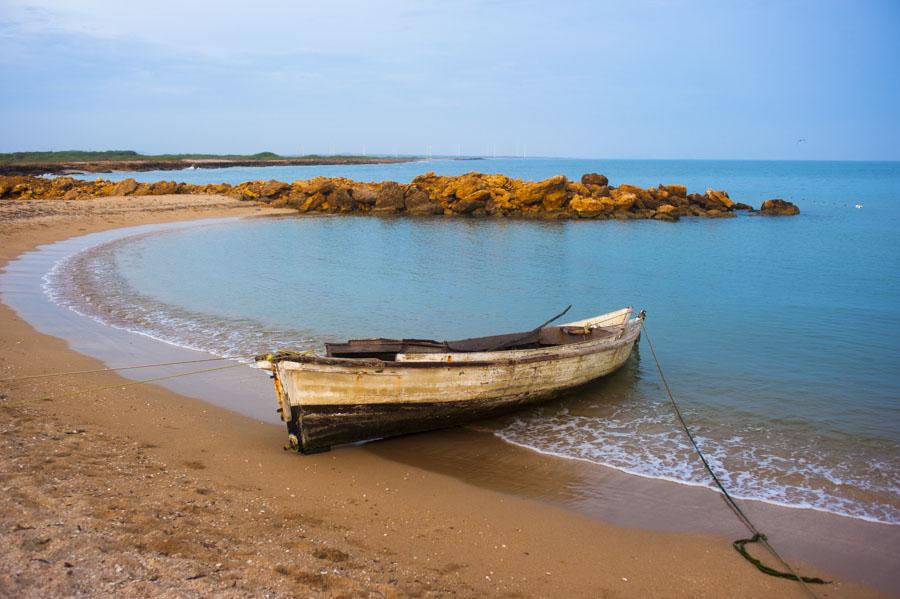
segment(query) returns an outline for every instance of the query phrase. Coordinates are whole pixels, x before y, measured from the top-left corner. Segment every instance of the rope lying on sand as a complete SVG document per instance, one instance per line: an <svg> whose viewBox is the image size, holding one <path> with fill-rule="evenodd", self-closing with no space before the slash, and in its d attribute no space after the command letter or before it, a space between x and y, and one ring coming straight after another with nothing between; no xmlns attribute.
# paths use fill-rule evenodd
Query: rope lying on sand
<svg viewBox="0 0 900 599"><path fill-rule="evenodd" d="M208 362L247 358L248 359L253 358L253 355L247 355L228 358L223 357L202 359L167 362L159 363L104 368L88 370L55 372L4 378L0 379L0 383L13 382L43 378L48 378L62 376L88 374L147 368Z"/></svg>
<svg viewBox="0 0 900 599"><path fill-rule="evenodd" d="M732 545L739 553L759 570L768 575L785 578L797 581L806 592L813 598L817 597L807 584L827 584L831 582L815 577L807 577L799 575L795 570L775 549L768 541L767 537L758 529L740 507L729 493L714 471L701 450L685 420L669 386L657 356L645 324L642 331L646 339L665 389L682 427L705 468L720 491L726 503L732 510L738 518L753 534L751 538L735 540ZM780 571L765 565L758 559L749 554L746 545L753 543L760 543L776 558L787 571Z"/></svg>
<svg viewBox="0 0 900 599"><path fill-rule="evenodd" d="M93 392L100 392L108 390L124 388L137 385L174 379L181 377L224 370L234 368L241 367L246 365L242 363L235 363L226 365L156 377L133 381L129 381L86 388L72 393L64 393L36 398L41 401L51 401L62 397L69 398L75 397ZM15 405L16 402L5 401L2 405ZM149 364L147 367L154 366Z"/></svg>

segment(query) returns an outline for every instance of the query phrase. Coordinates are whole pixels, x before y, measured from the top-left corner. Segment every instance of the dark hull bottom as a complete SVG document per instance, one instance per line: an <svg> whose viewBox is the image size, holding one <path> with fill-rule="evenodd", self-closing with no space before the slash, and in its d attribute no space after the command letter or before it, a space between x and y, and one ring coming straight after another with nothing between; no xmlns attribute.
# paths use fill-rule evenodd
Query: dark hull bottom
<svg viewBox="0 0 900 599"><path fill-rule="evenodd" d="M531 396L518 399L503 398L474 401L444 402L421 404L382 404L362 406L293 406L288 431L299 441L297 449L303 453L314 453L328 450L331 446L456 426L516 410L528 405L552 399L575 390L570 389L537 396Z"/></svg>

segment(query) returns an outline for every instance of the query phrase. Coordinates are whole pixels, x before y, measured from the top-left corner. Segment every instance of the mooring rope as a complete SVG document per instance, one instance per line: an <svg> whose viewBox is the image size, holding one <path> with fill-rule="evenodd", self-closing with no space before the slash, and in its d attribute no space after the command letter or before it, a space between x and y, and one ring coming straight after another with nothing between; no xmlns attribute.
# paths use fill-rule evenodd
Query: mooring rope
<svg viewBox="0 0 900 599"><path fill-rule="evenodd" d="M807 577L799 575L795 570L775 549L768 541L767 537L757 528L732 497L714 471L700 448L688 426L676 401L662 369L651 340L646 324L643 324L643 331L660 376L675 413L683 429L705 468L720 491L726 503L740 520L754 535L750 538L737 540L732 543L735 550L751 563L760 571L768 575L785 578L797 581L806 593L813 598L818 598L808 584L827 584L831 582L815 577ZM760 543L778 560L787 571L780 571L765 565L758 559L749 554L746 545L753 543Z"/></svg>
<svg viewBox="0 0 900 599"><path fill-rule="evenodd" d="M63 376L89 374L158 367L219 361L255 357L252 355L229 357L228 358L222 357L168 362L103 368L87 370L69 371L37 374L11 377L0 379L0 383L14 382L44 378Z"/></svg>
<svg viewBox="0 0 900 599"><path fill-rule="evenodd" d="M90 393L124 388L137 385L174 379L180 377L212 372L224 370L239 367L247 365L240 363L236 363L228 365L173 374L145 379L91 387L70 393L53 394L37 398L36 401L50 401L61 398L71 398ZM22 403L23 399L18 402L5 401L0 405L13 406L17 403Z"/></svg>

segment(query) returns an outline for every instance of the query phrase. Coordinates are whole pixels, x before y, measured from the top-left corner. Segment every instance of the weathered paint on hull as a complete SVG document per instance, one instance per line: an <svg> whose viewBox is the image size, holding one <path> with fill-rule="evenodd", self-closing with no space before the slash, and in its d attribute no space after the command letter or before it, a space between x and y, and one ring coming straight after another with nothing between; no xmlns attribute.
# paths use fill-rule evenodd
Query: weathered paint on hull
<svg viewBox="0 0 900 599"><path fill-rule="evenodd" d="M634 319L626 326L622 336L617 339L514 352L495 352L481 361L476 354L466 354L467 360L453 362L453 355L447 355L448 360L436 354L431 362L409 361L384 362L310 357L279 362L275 366L276 390L283 415L302 452L320 451L334 445L453 426L516 409L526 405L551 399L615 371L627 360L640 333L641 319Z"/></svg>
<svg viewBox="0 0 900 599"><path fill-rule="evenodd" d="M547 401L558 397L573 389L563 390L513 399L505 398L459 401L448 401L431 404L420 404L399 403L356 406L312 406L308 408L301 407L296 411L302 424L297 428L302 445L300 451L307 452L326 449L333 446L362 440L384 438L413 433L452 427L517 410L530 404Z"/></svg>

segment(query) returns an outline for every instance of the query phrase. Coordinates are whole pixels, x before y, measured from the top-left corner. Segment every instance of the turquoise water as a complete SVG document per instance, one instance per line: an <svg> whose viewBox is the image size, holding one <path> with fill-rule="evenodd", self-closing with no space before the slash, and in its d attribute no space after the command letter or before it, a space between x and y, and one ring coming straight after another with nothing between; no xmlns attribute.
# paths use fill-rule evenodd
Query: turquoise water
<svg viewBox="0 0 900 599"><path fill-rule="evenodd" d="M647 326L673 388L715 466L739 496L900 524L900 163L873 163L538 160L534 159L344 167L298 167L180 171L175 178L192 182L273 178L286 179L325 174L357 178L407 180L428 169L446 173L475 169L534 179L562 173L574 178L587 171L607 173L612 183L686 183L690 189L725 188L737 200L755 204L775 195L796 202L804 212L795 218L740 217L722 220L562 222L328 217L255 220L144 236L83 253L50 284L60 298L99 318L176 343L228 355L242 355L279 347L305 347L352 336L460 337L531 328L570 303L573 319L629 305L648 310ZM543 452L602 464L638 474L705 486L707 480L676 427L647 348L643 345L623 371L572 398L485 424L503 439Z"/></svg>

